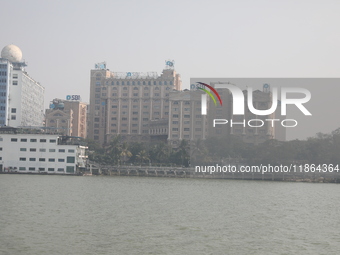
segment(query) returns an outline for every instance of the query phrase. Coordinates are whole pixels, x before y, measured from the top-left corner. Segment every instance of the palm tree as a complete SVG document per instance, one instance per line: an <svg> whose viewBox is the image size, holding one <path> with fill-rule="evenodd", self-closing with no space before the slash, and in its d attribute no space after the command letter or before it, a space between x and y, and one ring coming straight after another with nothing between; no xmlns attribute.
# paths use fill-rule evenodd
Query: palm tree
<svg viewBox="0 0 340 255"><path fill-rule="evenodd" d="M132 155L132 154L129 150L128 145L125 141L121 147L120 157L123 162L125 163Z"/></svg>
<svg viewBox="0 0 340 255"><path fill-rule="evenodd" d="M149 157L148 153L144 150L142 150L135 156L140 160L140 164L141 163L147 160L150 160Z"/></svg>
<svg viewBox="0 0 340 255"><path fill-rule="evenodd" d="M106 155L109 157L112 164L117 164L119 160L121 151L120 142L120 136L113 136L111 140L107 147L106 148Z"/></svg>
<svg viewBox="0 0 340 255"><path fill-rule="evenodd" d="M169 159L170 149L171 149L168 144L164 143L159 143L155 148L156 153L155 154L157 155L155 155L158 162L162 162L163 163Z"/></svg>
<svg viewBox="0 0 340 255"><path fill-rule="evenodd" d="M191 144L190 149L190 160L193 162L190 162L196 164L198 163L205 162L207 161L207 157L208 151L203 141L204 140L199 139L197 140Z"/></svg>

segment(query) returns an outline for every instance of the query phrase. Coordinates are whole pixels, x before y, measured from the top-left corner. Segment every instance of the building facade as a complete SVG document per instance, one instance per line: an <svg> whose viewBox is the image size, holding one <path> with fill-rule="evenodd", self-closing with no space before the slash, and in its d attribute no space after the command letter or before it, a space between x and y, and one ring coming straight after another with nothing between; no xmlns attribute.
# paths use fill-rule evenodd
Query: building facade
<svg viewBox="0 0 340 255"><path fill-rule="evenodd" d="M201 114L201 91L185 90L187 91L178 91L170 93L169 102L170 100L169 109L169 120L168 137L168 141L173 147L177 147L180 143L181 140L197 141L198 139L205 140L208 134L208 121L207 116Z"/></svg>
<svg viewBox="0 0 340 255"><path fill-rule="evenodd" d="M167 61L166 67L160 76L153 72L149 73L118 73L112 72L107 69L105 64L98 64L95 69L91 71L90 98L90 104L88 116L88 137L101 145L108 143L113 135L121 135L123 140L136 141L149 141L149 121L165 119L169 119L169 93L174 90L181 90L181 82L180 75L176 73L173 67L173 62Z"/></svg>
<svg viewBox="0 0 340 255"><path fill-rule="evenodd" d="M22 52L16 45L8 45L2 49L0 61L0 126L10 126L14 127L25 126L42 126L44 117L44 87L39 83L29 76L25 69L26 63L22 61Z"/></svg>
<svg viewBox="0 0 340 255"><path fill-rule="evenodd" d="M59 174L76 174L80 172L84 172L87 162L87 148L79 138L73 137L42 133L38 130L26 129L19 129L8 127L0 127L0 172L34 173Z"/></svg>
<svg viewBox="0 0 340 255"><path fill-rule="evenodd" d="M50 108L46 110L45 117L45 124L46 128L53 132L66 135L86 138L86 131L87 125L86 121L87 115L87 104L83 102L76 100L70 100L54 99L50 104Z"/></svg>

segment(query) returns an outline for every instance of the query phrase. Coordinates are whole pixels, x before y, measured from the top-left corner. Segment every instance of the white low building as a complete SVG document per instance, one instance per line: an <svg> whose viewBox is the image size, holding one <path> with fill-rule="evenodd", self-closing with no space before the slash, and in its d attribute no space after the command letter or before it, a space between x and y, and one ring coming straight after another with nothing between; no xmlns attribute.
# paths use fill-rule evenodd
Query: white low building
<svg viewBox="0 0 340 255"><path fill-rule="evenodd" d="M77 174L85 170L87 159L86 153L87 147L83 145L82 138L78 137L62 136L54 134L45 134L38 130L19 129L8 127L2 127L0 130L0 172L35 173L58 174Z"/></svg>

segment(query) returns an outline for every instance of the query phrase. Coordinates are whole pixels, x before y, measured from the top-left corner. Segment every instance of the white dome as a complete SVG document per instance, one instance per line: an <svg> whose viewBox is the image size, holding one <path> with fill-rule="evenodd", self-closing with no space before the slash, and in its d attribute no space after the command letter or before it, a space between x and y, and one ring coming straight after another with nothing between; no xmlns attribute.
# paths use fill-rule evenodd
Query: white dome
<svg viewBox="0 0 340 255"><path fill-rule="evenodd" d="M4 47L1 52L1 58L3 58L7 59L11 62L21 62L22 58L22 52L19 47L18 47L14 45L8 45Z"/></svg>

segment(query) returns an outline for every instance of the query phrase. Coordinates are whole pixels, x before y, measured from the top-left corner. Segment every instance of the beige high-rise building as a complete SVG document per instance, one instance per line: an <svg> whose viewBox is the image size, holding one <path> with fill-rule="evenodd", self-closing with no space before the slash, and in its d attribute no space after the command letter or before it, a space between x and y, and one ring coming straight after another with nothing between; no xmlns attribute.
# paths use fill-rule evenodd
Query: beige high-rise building
<svg viewBox="0 0 340 255"><path fill-rule="evenodd" d="M50 105L50 109L46 109L45 125L50 131L54 131L57 133L66 135L86 138L86 132L87 124L86 126L87 109L87 105L86 103L74 100L70 100L54 99Z"/></svg>
<svg viewBox="0 0 340 255"><path fill-rule="evenodd" d="M180 75L176 73L172 61L167 61L166 66L161 75L157 75L155 72L143 73L130 72L122 73L113 72L108 70L105 63L97 64L95 69L91 70L90 97L90 104L88 116L88 138L93 140L99 144L104 145L109 142L112 136L121 135L123 140L136 141L150 141L149 121L155 120L168 119L169 115L169 92L176 90L181 90L181 80Z"/></svg>
<svg viewBox="0 0 340 255"><path fill-rule="evenodd" d="M178 146L181 140L185 140L194 141L200 139L204 140L207 135L208 127L207 116L201 114L201 91L188 90L175 92L170 93L169 119L168 138L168 142L174 147Z"/></svg>

